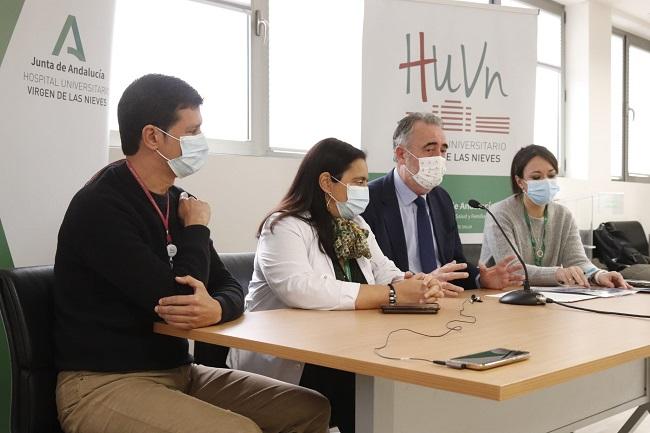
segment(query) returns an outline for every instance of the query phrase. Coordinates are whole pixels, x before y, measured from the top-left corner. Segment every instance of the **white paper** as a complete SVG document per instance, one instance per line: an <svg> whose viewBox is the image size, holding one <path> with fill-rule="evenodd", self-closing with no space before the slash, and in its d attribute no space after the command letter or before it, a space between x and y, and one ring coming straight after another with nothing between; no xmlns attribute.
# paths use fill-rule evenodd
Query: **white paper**
<svg viewBox="0 0 650 433"><path fill-rule="evenodd" d="M564 293L537 291L542 294L548 298L549 297L555 301L567 303L581 301L585 300L594 299L598 296L584 294ZM489 297L500 298L510 292L501 292L493 294L485 295Z"/></svg>

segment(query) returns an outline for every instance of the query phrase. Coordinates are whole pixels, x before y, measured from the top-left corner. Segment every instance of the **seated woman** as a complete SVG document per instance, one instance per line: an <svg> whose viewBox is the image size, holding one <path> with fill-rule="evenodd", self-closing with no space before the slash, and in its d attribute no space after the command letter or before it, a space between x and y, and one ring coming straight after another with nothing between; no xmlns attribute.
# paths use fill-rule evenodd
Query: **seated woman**
<svg viewBox="0 0 650 433"><path fill-rule="evenodd" d="M368 171L364 152L338 139L328 138L317 143L305 156L289 190L278 206L263 220L258 230L258 243L254 265L254 271L246 300L246 312L285 308L328 310L374 309L389 303L389 295L401 303L433 303L442 295L438 281L429 275L410 275L400 271L381 251L372 232L360 216L368 203ZM230 349L228 362L231 367L261 374L317 390L329 398L332 405L332 424L338 426L342 433L354 431L354 374L241 350Z"/></svg>
<svg viewBox="0 0 650 433"><path fill-rule="evenodd" d="M514 157L511 166L511 182L513 195L489 207L521 255L527 266L531 285L553 285L562 284L588 287L593 284L609 287L629 287L619 272L609 272L596 268L587 257L581 242L577 225L569 210L564 206L552 201L559 189L556 178L558 174L558 164L554 155L544 147L536 145L530 145L520 149ZM486 218L481 256L481 261L500 260L513 252L492 219Z"/></svg>

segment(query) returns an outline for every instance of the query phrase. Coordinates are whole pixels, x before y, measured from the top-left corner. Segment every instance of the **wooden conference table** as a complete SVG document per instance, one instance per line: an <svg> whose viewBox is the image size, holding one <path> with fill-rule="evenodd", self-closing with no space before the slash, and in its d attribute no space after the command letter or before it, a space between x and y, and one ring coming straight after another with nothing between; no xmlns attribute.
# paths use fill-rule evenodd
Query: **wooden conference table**
<svg viewBox="0 0 650 433"><path fill-rule="evenodd" d="M447 321L459 318L459 311L463 298L441 300L441 311L436 315L386 315L376 311L329 311L279 310L248 313L234 322L185 332L161 323L154 326L155 332L215 344L245 349L357 373L356 397L357 433L383 432L502 433L569 432L630 408L650 402L650 319L629 318L576 311L557 305L535 306L516 306L500 304L497 299L483 296L493 292L481 290L463 294L480 294L485 302L465 305L465 314L477 316L476 324L461 324L463 329L440 338L427 338L405 332L394 333L384 354L399 357L415 357L441 360L499 347L531 351L529 360L485 371L457 370L421 361L398 361L379 358L372 348L382 345L391 329L406 328L433 334L444 332ZM650 315L650 294L637 294L624 297L583 301L574 305Z"/></svg>

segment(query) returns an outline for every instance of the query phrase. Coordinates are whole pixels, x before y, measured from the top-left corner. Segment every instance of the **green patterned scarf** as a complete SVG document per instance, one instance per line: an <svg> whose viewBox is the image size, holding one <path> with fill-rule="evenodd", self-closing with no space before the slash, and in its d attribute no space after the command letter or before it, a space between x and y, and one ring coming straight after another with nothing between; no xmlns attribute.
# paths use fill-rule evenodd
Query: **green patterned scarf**
<svg viewBox="0 0 650 433"><path fill-rule="evenodd" d="M334 250L337 258L346 260L355 259L362 257L371 258L371 254L369 249L367 240L369 232L365 229L363 229L351 220L343 218L334 218L333 222L335 239L334 244Z"/></svg>

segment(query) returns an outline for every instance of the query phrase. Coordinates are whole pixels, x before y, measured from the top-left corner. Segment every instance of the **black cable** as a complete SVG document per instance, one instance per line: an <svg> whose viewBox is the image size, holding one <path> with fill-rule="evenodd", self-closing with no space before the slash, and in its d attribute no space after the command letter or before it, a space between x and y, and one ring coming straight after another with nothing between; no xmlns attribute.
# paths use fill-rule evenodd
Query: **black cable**
<svg viewBox="0 0 650 433"><path fill-rule="evenodd" d="M552 298L546 298L546 303L550 304L551 303L578 310L596 313L603 314L614 315L618 315L627 317L646 318L650 318L650 315L646 315L620 312L599 310L584 308L553 300Z"/></svg>
<svg viewBox="0 0 650 433"><path fill-rule="evenodd" d="M432 362L436 364L445 365L444 361L413 357L393 357L381 354L380 351L384 349L388 346L390 337L396 332L405 331L429 338L434 338L443 337L453 331L461 332L463 328L461 325L457 325L450 327L449 325L454 322L473 324L477 322L476 316L464 314L465 304L472 299L466 298L461 305L459 312L460 316L470 320L453 319L449 321L444 325L448 330L440 334L429 334L417 331L407 328L401 328L393 330L389 332L383 345L373 349L375 354L381 358L393 360L416 360L428 362Z"/></svg>

